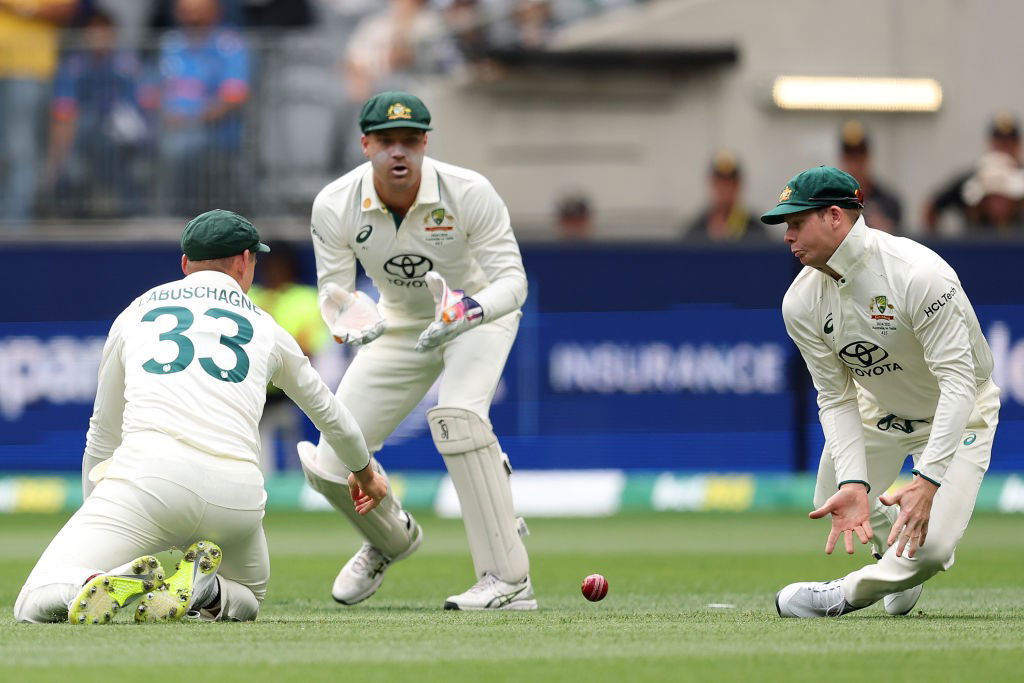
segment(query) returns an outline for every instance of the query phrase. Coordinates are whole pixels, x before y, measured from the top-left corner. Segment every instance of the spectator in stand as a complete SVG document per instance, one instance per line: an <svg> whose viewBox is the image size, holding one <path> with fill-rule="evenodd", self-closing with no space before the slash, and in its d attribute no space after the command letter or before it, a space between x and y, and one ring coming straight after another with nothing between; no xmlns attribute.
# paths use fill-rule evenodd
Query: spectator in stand
<svg viewBox="0 0 1024 683"><path fill-rule="evenodd" d="M72 51L61 65L56 79L51 107L51 128L43 187L53 194L51 204L58 212L81 217L105 217L129 215L139 212L138 158L149 133L138 100L141 66L134 52L118 48L113 18L104 10L94 9L84 22L84 49Z"/></svg>
<svg viewBox="0 0 1024 683"><path fill-rule="evenodd" d="M896 193L875 179L872 170L869 139L861 122L857 120L848 120L841 129L841 152L840 167L859 182L863 195L865 221L873 228L893 234L899 234L902 217L902 204Z"/></svg>
<svg viewBox="0 0 1024 683"><path fill-rule="evenodd" d="M452 36L455 46L464 61L471 64L477 64L486 59L487 52L491 45L488 23L481 0L449 0L444 8L443 14L445 23Z"/></svg>
<svg viewBox="0 0 1024 683"><path fill-rule="evenodd" d="M555 26L550 0L517 0L513 5L510 15L496 24L495 42L498 47L509 49L536 50L545 47Z"/></svg>
<svg viewBox="0 0 1024 683"><path fill-rule="evenodd" d="M1022 200L1024 196L1024 172L1013 157L1002 152L992 151L985 154L979 162L974 173L963 185L962 199L967 208L966 212L969 232L976 235L990 235L1007 236L1019 234L1022 226Z"/></svg>
<svg viewBox="0 0 1024 683"><path fill-rule="evenodd" d="M590 202L584 194L579 193L566 194L556 205L556 214L558 235L560 239L568 241L589 240L593 235L593 219Z"/></svg>
<svg viewBox="0 0 1024 683"><path fill-rule="evenodd" d="M73 18L77 4L76 0L0 0L0 223L13 227L21 226L31 216L41 153L39 145L41 122L45 120L45 109L51 81L57 69L59 29Z"/></svg>
<svg viewBox="0 0 1024 683"><path fill-rule="evenodd" d="M401 90L409 86L409 82L415 74L437 72L443 65L443 58L450 56L444 37L445 30L439 13L430 7L426 0L391 0L387 9L362 20L353 33L345 57L345 70L348 95L353 102L362 102L375 92L385 90Z"/></svg>
<svg viewBox="0 0 1024 683"><path fill-rule="evenodd" d="M766 239L766 232L757 215L749 210L742 202L742 171L735 154L730 150L723 149L716 153L711 162L709 176L709 202L705 209L685 227L684 238L689 241L732 242Z"/></svg>
<svg viewBox="0 0 1024 683"><path fill-rule="evenodd" d="M175 15L182 28L167 33L161 42L160 59L162 114L161 155L165 173L165 186L170 194L170 209L175 213L192 214L217 206L227 206L247 212L248 198L241 191L243 124L243 108L249 96L250 69L248 48L243 38L231 29L218 28L220 9L217 0L175 0Z"/></svg>
<svg viewBox="0 0 1024 683"><path fill-rule="evenodd" d="M959 218L966 223L970 222L964 194L964 185L977 171L976 167L959 174L941 188L925 206L925 225L929 232L936 233L943 211L955 211ZM1019 168L1022 161L1021 154L1020 127L1017 118L1009 112L1003 111L995 115L990 125L988 147L990 152L1000 152L1012 158Z"/></svg>

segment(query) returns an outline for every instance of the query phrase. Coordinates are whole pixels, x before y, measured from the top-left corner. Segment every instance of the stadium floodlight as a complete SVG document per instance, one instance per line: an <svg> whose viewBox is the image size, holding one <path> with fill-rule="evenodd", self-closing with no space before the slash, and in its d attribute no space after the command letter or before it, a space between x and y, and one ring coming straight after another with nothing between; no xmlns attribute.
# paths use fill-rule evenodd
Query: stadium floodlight
<svg viewBox="0 0 1024 683"><path fill-rule="evenodd" d="M782 109L796 110L873 111L882 112L937 112L942 103L942 88L936 80L928 78L825 77L815 76L780 76L775 79L772 90L772 97L775 105Z"/></svg>

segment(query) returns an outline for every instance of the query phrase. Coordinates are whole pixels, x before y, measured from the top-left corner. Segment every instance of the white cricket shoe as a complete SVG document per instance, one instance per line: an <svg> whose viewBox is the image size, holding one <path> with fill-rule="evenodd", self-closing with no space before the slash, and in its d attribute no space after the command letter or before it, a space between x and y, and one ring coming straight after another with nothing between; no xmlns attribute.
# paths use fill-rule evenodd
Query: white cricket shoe
<svg viewBox="0 0 1024 683"><path fill-rule="evenodd" d="M389 558L365 541L358 552L346 563L337 576L332 587L332 596L335 601L344 605L354 605L372 596L382 585L384 574L391 563L404 559L416 551L423 542L423 530L408 513L403 511L407 518L407 524L413 528L413 540L408 549L393 558Z"/></svg>
<svg viewBox="0 0 1024 683"><path fill-rule="evenodd" d="M536 610L538 606L534 594L529 576L516 583L506 583L494 575L487 573L475 585L463 593L448 597L442 607L446 610Z"/></svg>
<svg viewBox="0 0 1024 683"><path fill-rule="evenodd" d="M845 598L843 578L824 582L800 582L787 585L776 594L776 605L778 613L782 617L810 618L827 617L837 617L857 609L848 603Z"/></svg>
<svg viewBox="0 0 1024 683"><path fill-rule="evenodd" d="M372 596L379 588L383 581L384 574L391 561L370 544L365 542L360 549L344 566L337 576L332 587L332 597L336 602L346 605L354 605Z"/></svg>
<svg viewBox="0 0 1024 683"><path fill-rule="evenodd" d="M924 584L923 583L907 590L890 594L884 597L884 606L885 610L889 615L900 616L908 614L916 605L923 591Z"/></svg>

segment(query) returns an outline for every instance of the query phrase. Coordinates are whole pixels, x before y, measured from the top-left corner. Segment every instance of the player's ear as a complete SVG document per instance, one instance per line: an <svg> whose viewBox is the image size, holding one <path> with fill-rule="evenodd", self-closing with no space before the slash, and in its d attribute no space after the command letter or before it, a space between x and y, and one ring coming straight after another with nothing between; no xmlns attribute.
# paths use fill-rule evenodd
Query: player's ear
<svg viewBox="0 0 1024 683"><path fill-rule="evenodd" d="M368 150L368 146L369 138L365 134L361 136L361 143L362 151L365 157L368 158L370 157Z"/></svg>
<svg viewBox="0 0 1024 683"><path fill-rule="evenodd" d="M189 262L187 256L183 254L181 261L181 268L184 275L188 275L187 267Z"/></svg>

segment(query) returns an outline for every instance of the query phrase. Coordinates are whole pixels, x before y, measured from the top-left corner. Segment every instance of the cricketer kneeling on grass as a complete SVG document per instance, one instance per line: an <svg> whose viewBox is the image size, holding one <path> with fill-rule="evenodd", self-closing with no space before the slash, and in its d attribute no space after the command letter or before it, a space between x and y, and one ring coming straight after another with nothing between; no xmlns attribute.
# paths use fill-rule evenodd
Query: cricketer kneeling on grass
<svg viewBox="0 0 1024 683"><path fill-rule="evenodd" d="M113 322L101 359L98 388L83 459L83 503L42 554L17 598L13 615L21 622L107 623L125 606L141 597L134 616L137 622L178 620L186 615L205 620L255 620L269 580L269 557L262 525L266 495L259 463L259 423L269 381L283 390L307 413L352 472L350 506L359 513L369 512L386 494L387 484L369 465L369 454L355 421L311 366L295 340L246 296L253 279L257 253L269 251L249 221L234 213L215 209L191 220L182 234L182 279L155 287L134 300ZM153 554L173 547L186 551L177 571L169 577Z"/></svg>
<svg viewBox="0 0 1024 683"><path fill-rule="evenodd" d="M425 157L431 115L421 100L406 92L384 92L365 102L360 118L363 151L368 161L325 187L314 201L311 224L323 316L336 340L361 347L340 383L337 395L352 413L373 454L423 397L443 370L438 406L428 412L429 428L458 494L478 582L466 592L446 598L444 609L536 609L527 553L521 537L526 527L514 514L509 477L512 469L489 424L489 408L517 330L528 286L507 209L490 183L480 174ZM350 519L366 541L338 574L331 592L335 600L347 606L365 600L379 588L388 565L413 553L422 541L422 529L391 495L372 513L360 517L352 511L344 481L348 473L326 439L318 445L299 444L300 455L309 483ZM357 259L381 293L379 308L363 293L354 291Z"/></svg>
<svg viewBox="0 0 1024 683"><path fill-rule="evenodd" d="M761 218L766 224L787 223L785 241L804 267L785 295L782 309L787 330L803 356L817 389L820 419L826 441L819 465L812 519L831 515L832 527L825 549L830 554L840 536L845 536L846 552L853 553L853 533L864 543L871 542L878 561L833 581L793 583L776 594L777 611L784 617L836 617L883 600L887 613L900 616L914 609L926 580L953 565L955 548L967 528L989 461L1000 408L999 390L992 380L993 357L970 302L954 270L933 251L915 242L867 227L861 215L862 195L856 179L838 169L821 166L793 177L780 195L778 205ZM908 453L914 459L913 481L890 494L882 495L894 482Z"/></svg>

